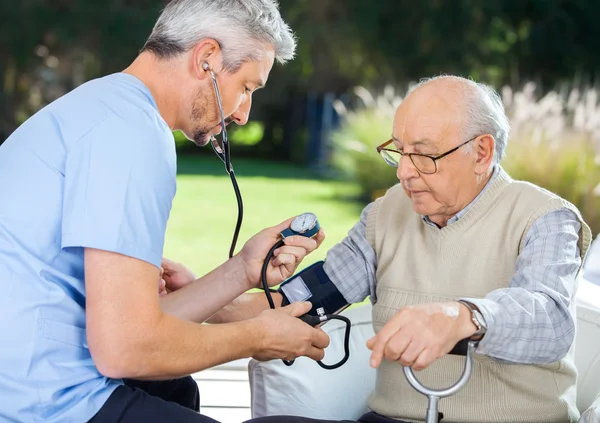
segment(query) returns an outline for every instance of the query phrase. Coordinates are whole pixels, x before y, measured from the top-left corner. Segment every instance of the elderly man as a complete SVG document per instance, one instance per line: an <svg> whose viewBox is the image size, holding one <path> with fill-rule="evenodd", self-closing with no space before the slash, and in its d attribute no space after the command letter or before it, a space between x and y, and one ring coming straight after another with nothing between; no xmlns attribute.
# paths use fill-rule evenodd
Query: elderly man
<svg viewBox="0 0 600 423"><path fill-rule="evenodd" d="M396 111L391 139L377 148L387 164L396 168L400 184L391 188L386 195L365 208L360 220L345 239L329 251L323 269L349 303L358 302L371 295L375 336L367 342L372 352L370 364L378 369L376 388L370 400L370 412L359 420L364 423L424 421L427 400L407 384L401 366L413 366L423 384L440 389L457 381L465 359L447 354L461 338L479 339L473 374L467 386L454 396L441 401L440 408L447 422L473 423L510 422L568 423L580 418L575 404L576 372L573 361L573 343L575 331L574 302L578 276L592 235L574 205L537 186L511 179L499 164L508 140L509 124L499 97L490 87L463 78L448 76L425 80L411 91ZM265 417L252 422L307 423L312 420L295 417Z"/></svg>
<svg viewBox="0 0 600 423"><path fill-rule="evenodd" d="M202 322L221 322L222 308L248 289L258 286L264 258L290 221L265 229L250 239L237 255L196 281L182 267L161 259L167 222L176 188L176 160L172 129L179 129L201 147L229 123L246 124L253 92L264 85L275 60L282 63L294 57L295 37L280 15L275 0L174 0L166 6L139 57L124 71L93 80L62 97L30 118L0 148L0 390L0 422L99 422L213 422L198 413L198 388L189 374L234 359L253 356L260 359L289 358L304 355L320 360L329 341L327 335L295 318L311 309L309 304L295 304L282 310L268 311L243 322L207 326ZM293 273L299 262L323 240L322 232L314 239L289 236L268 267L269 281L277 284ZM165 268L166 295L159 296L160 265ZM209 197L198 215L211 210ZM220 87L220 100L216 95L216 84Z"/></svg>

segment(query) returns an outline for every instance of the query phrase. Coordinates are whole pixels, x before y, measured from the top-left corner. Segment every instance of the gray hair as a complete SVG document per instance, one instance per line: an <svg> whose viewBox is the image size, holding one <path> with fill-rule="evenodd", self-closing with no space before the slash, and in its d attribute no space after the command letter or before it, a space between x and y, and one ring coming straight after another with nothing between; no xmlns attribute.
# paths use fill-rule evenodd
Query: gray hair
<svg viewBox="0 0 600 423"><path fill-rule="evenodd" d="M495 142L494 158L492 164L498 164L504 157L509 137L510 125L501 97L491 86L462 77L449 75L442 75L424 79L408 91L407 96L415 90L420 87L435 80L444 79L449 79L455 82L460 86L463 97L465 118L462 124L462 130L464 134L465 140L474 137L485 134L493 135Z"/></svg>
<svg viewBox="0 0 600 423"><path fill-rule="evenodd" d="M282 64L293 58L296 47L296 39L291 29L280 16L277 0L172 0L163 10L142 50L151 52L161 58L169 58L177 56L190 50L203 39L210 38L218 42L223 52L223 63L224 71L232 73L236 72L243 63L260 60L265 51L265 45L271 46L275 52L275 59Z"/></svg>

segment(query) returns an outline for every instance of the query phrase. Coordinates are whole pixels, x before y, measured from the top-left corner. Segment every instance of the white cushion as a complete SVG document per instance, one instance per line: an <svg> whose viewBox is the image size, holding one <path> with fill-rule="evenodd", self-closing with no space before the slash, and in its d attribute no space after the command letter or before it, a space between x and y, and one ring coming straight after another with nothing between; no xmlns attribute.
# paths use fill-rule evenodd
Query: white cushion
<svg viewBox="0 0 600 423"><path fill-rule="evenodd" d="M590 408L583 413L578 423L600 423L600 394Z"/></svg>
<svg viewBox="0 0 600 423"><path fill-rule="evenodd" d="M264 362L250 361L249 370L252 416L257 417L273 415L295 415L325 419L343 419L356 420L367 408L367 400L375 386L375 370L369 366L370 351L366 348L366 342L373 334L370 304L353 308L344 312L352 322L350 349L350 360L340 368L332 371L323 369L310 359L300 358L290 367L286 366L279 360ZM577 327L575 354L575 363L579 373L577 405L581 412L587 409L600 393L600 287L583 280L580 284L577 296ZM330 365L343 357L343 341L345 324L333 320L322 327L332 337L323 362Z"/></svg>
<svg viewBox="0 0 600 423"><path fill-rule="evenodd" d="M350 358L344 365L334 370L324 370L313 360L303 357L296 359L293 365L288 367L280 359L267 362L249 361L249 373L252 417L279 415L292 415L325 419L356 419L367 411L367 399L375 385L375 370L368 365L370 354L365 342L374 335L371 320L371 305L354 307L341 312L352 321L350 344ZM344 339L345 323L335 320L323 325L323 330L329 334L331 342L322 361L326 364L334 364L344 357Z"/></svg>
<svg viewBox="0 0 600 423"><path fill-rule="evenodd" d="M577 294L577 331L575 345L575 362L578 372L578 385L577 406L581 411L586 410L600 393L600 287L582 279Z"/></svg>

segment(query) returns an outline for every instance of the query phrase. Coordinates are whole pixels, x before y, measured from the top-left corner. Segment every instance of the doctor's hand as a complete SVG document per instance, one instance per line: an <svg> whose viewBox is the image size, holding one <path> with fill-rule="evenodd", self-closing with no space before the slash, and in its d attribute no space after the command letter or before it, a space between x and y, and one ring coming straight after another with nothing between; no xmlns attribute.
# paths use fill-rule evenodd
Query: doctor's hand
<svg viewBox="0 0 600 423"><path fill-rule="evenodd" d="M283 246L276 249L267 269L267 281L270 287L276 285L293 275L299 265L306 255L318 248L326 237L322 227L315 237L309 238L299 235L286 237ZM281 239L281 232L288 228L294 218L290 218L276 226L264 229L248 240L242 249L237 255L243 263L249 288L261 287L261 271L265 257L274 244Z"/></svg>
<svg viewBox="0 0 600 423"><path fill-rule="evenodd" d="M315 360L321 360L324 356L324 350L329 344L330 340L328 335L319 328L314 328L297 318L310 310L313 305L309 302L296 302L287 306L271 310L266 310L252 320L261 327L261 341L257 351L253 353L253 358L260 361L275 359L293 360L301 356L306 356Z"/></svg>
<svg viewBox="0 0 600 423"><path fill-rule="evenodd" d="M197 279L193 272L192 272L182 264L175 262L163 257L160 270L159 295L163 295L177 290Z"/></svg>
<svg viewBox="0 0 600 423"><path fill-rule="evenodd" d="M396 361L405 366L409 366L418 371L426 368L439 358L449 353L459 341L472 336L478 329L471 320L471 312L464 304L457 302L448 302L408 306L403 308L391 318L389 322L372 338L368 340L367 347L372 351L370 363L372 367L378 367L384 358L390 361Z"/></svg>

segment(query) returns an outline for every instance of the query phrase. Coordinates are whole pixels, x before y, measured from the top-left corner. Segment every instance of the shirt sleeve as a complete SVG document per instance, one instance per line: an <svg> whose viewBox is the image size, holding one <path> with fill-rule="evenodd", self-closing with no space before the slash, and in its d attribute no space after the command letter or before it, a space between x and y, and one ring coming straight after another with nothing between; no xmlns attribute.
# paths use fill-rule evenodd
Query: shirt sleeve
<svg viewBox="0 0 600 423"><path fill-rule="evenodd" d="M545 214L536 220L526 235L524 246L517 259L515 271L508 288L494 290L482 299L466 298L462 299L477 306L485 319L488 329L478 348L478 352L508 362L528 364L543 364L555 362L565 356L574 341L575 331L575 319L570 309L576 285L576 276L581 266L581 259L578 245L580 222L573 212L567 209L561 209Z"/></svg>
<svg viewBox="0 0 600 423"><path fill-rule="evenodd" d="M87 247L119 253L148 262L158 267L161 263L166 229L176 185L176 171L174 146L169 144L164 132L149 125L136 125L123 119L108 117L73 144L68 152L65 166L63 208L62 247Z"/></svg>
<svg viewBox="0 0 600 423"><path fill-rule="evenodd" d="M351 304L360 302L370 295L372 303L376 301L375 292L375 279L377 263L377 258L375 252L366 239L366 227L367 215L373 204L373 202L364 208L361 214L360 219L341 242L332 247L327 253L324 266L324 271L347 301Z"/></svg>

